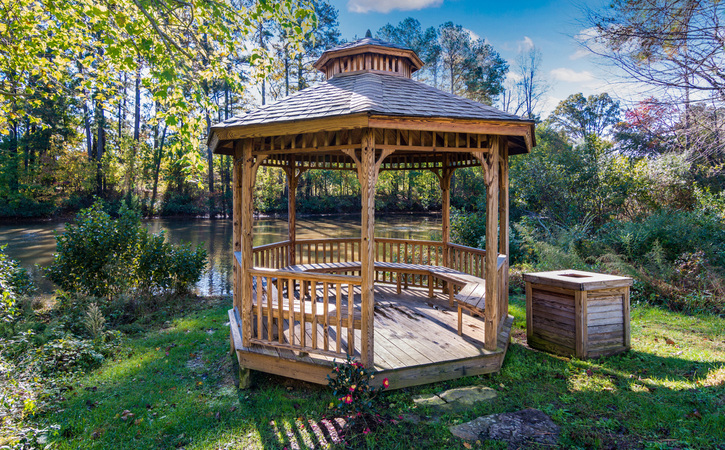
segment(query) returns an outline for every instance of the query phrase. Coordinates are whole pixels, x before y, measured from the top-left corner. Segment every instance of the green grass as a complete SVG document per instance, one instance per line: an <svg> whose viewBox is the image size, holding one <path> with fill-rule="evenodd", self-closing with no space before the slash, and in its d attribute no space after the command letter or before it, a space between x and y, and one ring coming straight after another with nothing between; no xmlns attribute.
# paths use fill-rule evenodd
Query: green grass
<svg viewBox="0 0 725 450"><path fill-rule="evenodd" d="M529 349L525 343L525 313L522 298L513 299L511 309L516 318L510 349L500 373L390 392L382 397L384 409L394 416L413 413L425 419L420 424L392 423L369 435L367 442L376 448L464 448L463 442L451 436L447 427L485 415L533 407L547 412L562 429L561 447L579 448L723 448L725 432L725 320L706 316L691 317L646 306L632 307L632 352L591 362L558 357ZM140 449L159 448L215 449L220 448L304 448L317 442L308 424L324 417L332 397L326 388L260 373L253 373L253 389L238 392L234 385L234 367L228 354L227 298L195 311L179 313L178 317L129 340L116 360L106 362L103 367L80 378L40 420L61 425L58 435L50 439L56 448ZM461 415L446 415L428 422L434 412L413 406L412 396L472 384L492 387L500 393L496 400L478 405ZM500 443L483 443L474 445L506 448Z"/></svg>

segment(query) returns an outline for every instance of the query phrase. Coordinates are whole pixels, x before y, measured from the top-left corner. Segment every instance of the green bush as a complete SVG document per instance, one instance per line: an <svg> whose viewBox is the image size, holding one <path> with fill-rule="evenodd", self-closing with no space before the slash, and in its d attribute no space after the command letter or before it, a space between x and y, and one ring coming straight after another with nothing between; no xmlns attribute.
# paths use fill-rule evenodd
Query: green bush
<svg viewBox="0 0 725 450"><path fill-rule="evenodd" d="M113 220L98 202L92 206L79 212L74 223L69 223L64 233L56 236L57 242L54 260L48 271L49 278L64 290L97 297L113 297L127 291L135 291L145 294L187 290L200 279L206 263L206 251L200 247L193 249L189 246L172 246L166 242L163 234L153 235L142 225L139 213L123 206L119 211L119 217Z"/></svg>
<svg viewBox="0 0 725 450"><path fill-rule="evenodd" d="M7 326L12 330L13 327L20 314L18 303L19 298L31 294L36 290L26 270L20 267L17 262L9 258L4 252L5 246L0 247L0 331L4 333Z"/></svg>
<svg viewBox="0 0 725 450"><path fill-rule="evenodd" d="M672 263L685 254L702 251L708 262L717 266L725 267L725 227L716 216L708 215L698 211L662 210L638 221L626 222L614 221L602 228L601 233L601 238L603 242L632 261L644 261L657 244L660 248L666 261Z"/></svg>
<svg viewBox="0 0 725 450"><path fill-rule="evenodd" d="M477 248L485 248L486 218L485 212L479 212L475 211L471 212L455 208L451 208L450 226L451 228L451 242L461 245Z"/></svg>
<svg viewBox="0 0 725 450"><path fill-rule="evenodd" d="M47 343L37 350L40 357L40 365L43 373L70 372L80 370L91 370L100 366L105 359L103 355L96 350L92 342L86 340L82 340L71 338L64 338L55 340Z"/></svg>
<svg viewBox="0 0 725 450"><path fill-rule="evenodd" d="M193 196L190 194L167 193L166 199L164 198L160 208L159 214L162 216L203 216L208 214L208 210L204 205L204 200Z"/></svg>

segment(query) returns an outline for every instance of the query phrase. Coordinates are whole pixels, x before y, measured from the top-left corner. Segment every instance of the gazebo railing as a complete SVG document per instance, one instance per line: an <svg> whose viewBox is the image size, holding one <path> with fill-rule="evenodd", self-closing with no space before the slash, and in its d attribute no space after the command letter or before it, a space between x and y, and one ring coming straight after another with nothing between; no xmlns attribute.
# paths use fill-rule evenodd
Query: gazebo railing
<svg viewBox="0 0 725 450"><path fill-rule="evenodd" d="M347 355L355 357L361 354L360 330L363 326L359 303L355 304L355 288L361 286L361 277L315 273L292 272L272 269L254 268L249 271L252 278L251 291L247 293L252 300L252 309L248 310L253 328L250 343L274 348L343 358Z"/></svg>
<svg viewBox="0 0 725 450"><path fill-rule="evenodd" d="M438 241L383 238L375 238L375 261L426 265L443 266L481 278L485 278L485 250L454 244L447 244L449 264L444 263L446 245ZM360 261L360 238L327 238L298 240L295 243L295 261L291 260L291 243L287 240L255 247L253 251L254 267L280 269L293 265ZM398 276L404 277L405 286L427 288L430 281L428 276L387 272L375 272L375 282L396 285ZM433 280L435 288L442 288L443 284L438 280Z"/></svg>
<svg viewBox="0 0 725 450"><path fill-rule="evenodd" d="M297 240L295 246L296 264L314 264L340 262L355 261L360 261L361 257L360 248L360 238L328 238L322 239Z"/></svg>
<svg viewBox="0 0 725 450"><path fill-rule="evenodd" d="M450 268L481 278L485 278L485 261L486 251L481 249L474 248L456 244L448 244L450 264Z"/></svg>
<svg viewBox="0 0 725 450"><path fill-rule="evenodd" d="M295 241L295 261L291 259L292 244L289 240L255 247L253 251L254 267L251 271L253 291L248 298L255 296L250 314L256 318L257 331L251 343L308 353L314 353L337 357L360 354L360 338L356 339L355 329L360 334L361 320L359 316L360 305L354 306L352 291L362 283L358 271L350 271L345 275L293 272L281 269L293 265L360 261L360 238L327 238ZM375 260L381 262L442 266L485 279L485 250L454 244L445 244L435 241L375 238ZM433 288L442 288L444 283L434 277L390 271L375 271L375 283L397 284L399 276L406 287L428 288L431 282L435 283ZM508 314L507 269L506 255L499 255L497 263L498 294L497 303L499 332ZM444 259L446 247L448 252L448 265Z"/></svg>
<svg viewBox="0 0 725 450"><path fill-rule="evenodd" d="M290 240L283 241L254 247L253 252L253 263L255 267L262 267L267 268L280 269L289 265Z"/></svg>

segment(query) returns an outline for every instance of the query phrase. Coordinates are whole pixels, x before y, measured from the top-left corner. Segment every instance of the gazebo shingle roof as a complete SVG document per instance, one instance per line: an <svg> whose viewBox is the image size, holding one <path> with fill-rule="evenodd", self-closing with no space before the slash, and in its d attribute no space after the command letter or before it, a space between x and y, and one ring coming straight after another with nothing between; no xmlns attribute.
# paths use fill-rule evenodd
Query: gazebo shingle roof
<svg viewBox="0 0 725 450"><path fill-rule="evenodd" d="M212 127L212 131L233 127L312 119L363 113L411 117L433 117L442 118L530 122L487 105L453 95L409 78L381 73L369 72L370 73L341 74L321 83L305 89L282 99L277 102L229 119Z"/></svg>
<svg viewBox="0 0 725 450"><path fill-rule="evenodd" d="M403 50L411 50L410 48L379 39L370 37L366 37L356 41L345 43L338 46L325 51L328 52L334 52L347 49L368 45L380 46L381 47L395 48Z"/></svg>

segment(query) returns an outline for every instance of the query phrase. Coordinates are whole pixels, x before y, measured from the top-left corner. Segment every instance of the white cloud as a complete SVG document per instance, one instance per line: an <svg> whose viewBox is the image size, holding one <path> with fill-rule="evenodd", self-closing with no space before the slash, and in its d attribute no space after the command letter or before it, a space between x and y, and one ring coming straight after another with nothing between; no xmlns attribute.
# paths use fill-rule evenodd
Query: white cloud
<svg viewBox="0 0 725 450"><path fill-rule="evenodd" d="M592 27L590 28L582 29L574 38L580 46L574 53L569 56L569 59L574 60L580 59L592 55L592 51L600 54L604 49L601 43L597 42L598 33L596 29Z"/></svg>
<svg viewBox="0 0 725 450"><path fill-rule="evenodd" d="M506 82L513 84L517 83L523 79L522 75L518 73L513 71L509 71L507 74L506 78Z"/></svg>
<svg viewBox="0 0 725 450"><path fill-rule="evenodd" d="M518 50L519 52L523 52L527 51L531 49L535 46L533 41L530 37L526 36L525 35L523 40L518 42Z"/></svg>
<svg viewBox="0 0 725 450"><path fill-rule="evenodd" d="M480 35L469 29L464 27L463 30L468 33L472 41L477 41L479 38L480 40Z"/></svg>
<svg viewBox="0 0 725 450"><path fill-rule="evenodd" d="M557 68L550 71L550 74L553 79L560 81L572 83L587 83L591 82L595 79L594 75L590 72L585 70L580 72L567 68Z"/></svg>
<svg viewBox="0 0 725 450"><path fill-rule="evenodd" d="M393 10L409 11L410 10L420 10L426 8L440 6L444 0L348 0L347 7L349 11L357 13L378 12L383 13L387 13Z"/></svg>

